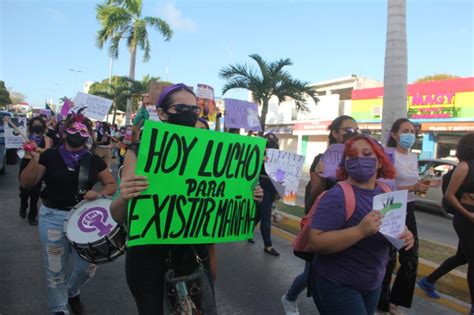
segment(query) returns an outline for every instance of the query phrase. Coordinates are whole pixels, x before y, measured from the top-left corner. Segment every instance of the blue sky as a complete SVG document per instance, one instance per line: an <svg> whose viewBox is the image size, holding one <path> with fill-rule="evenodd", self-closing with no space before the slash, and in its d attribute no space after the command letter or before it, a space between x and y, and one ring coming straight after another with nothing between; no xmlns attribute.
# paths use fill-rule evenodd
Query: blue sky
<svg viewBox="0 0 474 315"><path fill-rule="evenodd" d="M219 70L230 63L251 63L248 54L257 53L269 61L282 58L291 58L294 65L288 69L293 76L304 81L315 82L355 74L382 81L386 30L386 0L319 0L315 1L283 0L262 1L254 0L199 0L195 1L144 1L143 15L158 16L168 21L174 29L174 35L170 42L165 42L157 32L150 31L153 58L147 63L142 63L142 53L137 54L136 79L148 74L175 82L184 82L190 85L205 83L214 87L219 97L224 82L218 78ZM85 81L98 81L109 77L109 58L106 49L100 50L94 42L99 25L95 17L95 7L100 1L78 0L58 1L36 0L0 0L0 78L9 87L26 95L29 103L34 106L43 106L45 98L57 98L65 95L72 96L75 75L67 69L82 70L76 74L76 92ZM449 73L465 77L474 75L473 27L474 5L472 0L407 0L408 72L409 83L423 76L438 73ZM113 75L128 75L129 53L123 45L118 60L114 60ZM245 91L227 92L226 97L246 98Z"/></svg>

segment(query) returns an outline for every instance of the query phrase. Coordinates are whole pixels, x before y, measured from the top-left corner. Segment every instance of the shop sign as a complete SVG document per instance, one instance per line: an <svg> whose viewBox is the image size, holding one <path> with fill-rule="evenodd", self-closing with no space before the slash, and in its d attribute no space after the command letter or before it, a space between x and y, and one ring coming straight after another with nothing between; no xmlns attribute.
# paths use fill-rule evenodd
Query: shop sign
<svg viewBox="0 0 474 315"><path fill-rule="evenodd" d="M458 111L455 107L455 92L449 92L447 93L419 94L418 93L408 98L409 109L408 112L408 117L412 119L447 119L457 117Z"/></svg>
<svg viewBox="0 0 474 315"><path fill-rule="evenodd" d="M470 123L423 123L420 128L424 131L450 131L454 132L459 131L474 131L474 122Z"/></svg>

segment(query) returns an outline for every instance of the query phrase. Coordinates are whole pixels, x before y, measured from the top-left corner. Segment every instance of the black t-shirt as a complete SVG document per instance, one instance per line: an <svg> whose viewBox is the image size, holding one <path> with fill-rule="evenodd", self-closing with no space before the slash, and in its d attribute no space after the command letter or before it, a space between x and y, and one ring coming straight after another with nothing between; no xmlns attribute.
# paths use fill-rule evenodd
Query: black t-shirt
<svg viewBox="0 0 474 315"><path fill-rule="evenodd" d="M82 200L82 196L78 193L79 171L80 166L78 166L72 171L68 170L58 149L50 149L40 155L39 163L46 168L45 174L43 178L46 186L41 193L41 197L52 203L58 208L72 207ZM91 189L98 180L98 174L107 168L105 162L99 157L92 154L91 159L89 177L87 185L87 190Z"/></svg>
<svg viewBox="0 0 474 315"><path fill-rule="evenodd" d="M107 135L107 134L98 130L96 130L96 137L97 145L102 146L109 145L110 143L110 139ZM106 137L106 141L102 143L98 143L101 142L102 142L104 137Z"/></svg>
<svg viewBox="0 0 474 315"><path fill-rule="evenodd" d="M310 209L310 208L313 203L315 199L310 197L311 181L310 179L305 189L305 197L304 195L305 203L305 212L308 213ZM314 159L310 167L310 172L314 172L316 171L316 167L320 160L323 155L324 154L318 154ZM335 186L336 184L337 183L329 179L325 179L325 187L324 191L328 190Z"/></svg>
<svg viewBox="0 0 474 315"><path fill-rule="evenodd" d="M54 148L58 147L61 143L61 139L62 140L59 135L55 130L49 129L48 128L47 136L51 138L53 142L52 145L53 149Z"/></svg>

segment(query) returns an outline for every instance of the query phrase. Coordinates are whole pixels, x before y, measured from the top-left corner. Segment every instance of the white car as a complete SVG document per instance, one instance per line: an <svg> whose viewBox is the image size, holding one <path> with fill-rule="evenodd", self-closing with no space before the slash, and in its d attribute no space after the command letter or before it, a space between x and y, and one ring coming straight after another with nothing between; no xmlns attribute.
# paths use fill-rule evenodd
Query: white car
<svg viewBox="0 0 474 315"><path fill-rule="evenodd" d="M451 217L442 207L442 201L443 195L442 191L441 186L437 187L430 187L425 196L416 195L415 206L418 209L422 209L426 210L433 211L444 216ZM419 167L418 171L421 178L430 169L434 171L434 179L441 179L443 175L456 166L459 162L452 160L428 159L421 159L418 163Z"/></svg>

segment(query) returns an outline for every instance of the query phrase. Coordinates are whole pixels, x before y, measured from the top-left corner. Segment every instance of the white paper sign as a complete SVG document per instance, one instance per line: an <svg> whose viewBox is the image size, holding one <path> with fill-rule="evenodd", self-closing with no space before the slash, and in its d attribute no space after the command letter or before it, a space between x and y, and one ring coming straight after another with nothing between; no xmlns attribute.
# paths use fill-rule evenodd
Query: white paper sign
<svg viewBox="0 0 474 315"><path fill-rule="evenodd" d="M84 111L84 115L89 118L101 121L103 121L108 113L113 102L113 101L108 99L80 92L78 92L74 100L74 108L77 109L84 107L87 107Z"/></svg>
<svg viewBox="0 0 474 315"><path fill-rule="evenodd" d="M7 149L14 148L18 149L23 147L24 140L22 136L13 129L7 122L3 122L4 124L5 146ZM11 118L11 121L25 136L27 132L27 122L26 117L21 117L17 118Z"/></svg>
<svg viewBox="0 0 474 315"><path fill-rule="evenodd" d="M290 205L296 205L296 198L304 160L304 156L274 149L266 149L266 156L264 165L266 173L267 173L279 194L283 197L283 203Z"/></svg>
<svg viewBox="0 0 474 315"><path fill-rule="evenodd" d="M408 190L403 190L399 191L395 191L378 195L374 197L373 204L373 210L379 210L384 216L380 230L380 233L398 249L403 248L404 242L398 238L405 230L406 213L408 193Z"/></svg>
<svg viewBox="0 0 474 315"><path fill-rule="evenodd" d="M146 105L146 109L149 114L149 119L153 121L160 121L158 114L157 115L156 107L151 105L148 105L147 107Z"/></svg>

